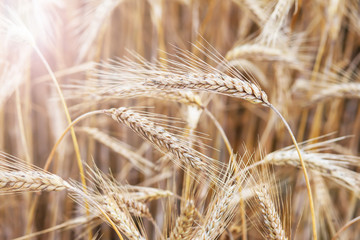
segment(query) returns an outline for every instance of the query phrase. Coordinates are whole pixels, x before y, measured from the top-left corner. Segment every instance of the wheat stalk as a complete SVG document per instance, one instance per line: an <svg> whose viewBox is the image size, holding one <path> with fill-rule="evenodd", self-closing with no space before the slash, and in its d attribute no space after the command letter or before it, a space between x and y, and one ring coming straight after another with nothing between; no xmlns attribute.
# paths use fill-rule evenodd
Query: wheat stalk
<svg viewBox="0 0 360 240"><path fill-rule="evenodd" d="M83 0L84 4L82 11L78 11L76 18L72 25L75 33L78 37L79 52L78 53L77 62L81 61L88 55L90 51L92 46L99 35L103 34L101 31L107 26L106 24L110 17L112 13L116 8L124 0L105 0L101 1L87 0ZM82 14L89 17L90 21L84 21L80 18Z"/></svg>
<svg viewBox="0 0 360 240"><path fill-rule="evenodd" d="M100 224L99 218L97 216L91 215L89 216L82 216L76 217L57 225L53 227L29 234L26 235L21 237L16 238L13 240L25 240L30 238L34 238L44 234L49 233L60 230L71 229L73 229L79 226L81 226L89 223L95 225L95 226Z"/></svg>
<svg viewBox="0 0 360 240"><path fill-rule="evenodd" d="M249 0L232 0L236 3L241 7L243 7L247 9L253 14L256 19L257 24L260 25L264 24L267 20L268 16L268 13L260 6L260 2L256 2Z"/></svg>

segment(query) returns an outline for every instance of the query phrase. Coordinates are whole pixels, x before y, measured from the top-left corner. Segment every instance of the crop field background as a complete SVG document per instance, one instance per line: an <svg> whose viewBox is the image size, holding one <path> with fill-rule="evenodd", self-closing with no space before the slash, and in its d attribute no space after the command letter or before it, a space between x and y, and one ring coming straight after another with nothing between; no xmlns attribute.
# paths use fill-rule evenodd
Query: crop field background
<svg viewBox="0 0 360 240"><path fill-rule="evenodd" d="M360 2L353 0L0 0L0 239L151 239L168 240L198 239L242 240L263 239L360 239L360 233L360 142Z"/></svg>

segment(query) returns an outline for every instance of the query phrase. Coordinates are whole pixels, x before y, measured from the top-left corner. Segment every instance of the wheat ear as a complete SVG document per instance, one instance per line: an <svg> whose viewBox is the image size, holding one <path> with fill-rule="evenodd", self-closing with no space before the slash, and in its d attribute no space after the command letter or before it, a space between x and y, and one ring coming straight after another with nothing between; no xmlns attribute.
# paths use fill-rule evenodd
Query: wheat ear
<svg viewBox="0 0 360 240"><path fill-rule="evenodd" d="M235 47L227 53L226 58L230 60L246 58L244 59L251 59L261 61L273 61L287 64L294 68L299 69L303 67L299 61L296 57L295 54L290 51L292 50L286 51L277 47L271 47L261 44L246 44Z"/></svg>
<svg viewBox="0 0 360 240"><path fill-rule="evenodd" d="M228 185L221 190L213 201L207 215L208 215L204 223L204 225L196 234L194 239L199 240L206 240L215 239L225 228L228 222L232 217L235 210L235 202L237 206L238 200L237 193L240 187L236 184L232 185Z"/></svg>
<svg viewBox="0 0 360 240"><path fill-rule="evenodd" d="M122 197L118 197L117 194L122 192L116 191L120 188L106 178L96 169L91 169L88 167L91 178L97 186L105 192L101 194L94 189L89 188L86 192L81 189L76 182L72 182L72 186L69 190L72 198L81 205L85 205L84 207L88 206L92 213L100 217L113 228L119 238L123 240L122 233L129 239L145 239L136 226L132 219L127 205L122 201Z"/></svg>
<svg viewBox="0 0 360 240"><path fill-rule="evenodd" d="M143 203L129 198L125 195L126 196L119 196L121 195L115 197L116 200L117 198L117 202L121 203L122 206L128 209L128 211L134 215L135 216L139 216L149 218L151 219L152 217L150 213L149 208Z"/></svg>
<svg viewBox="0 0 360 240"><path fill-rule="evenodd" d="M325 153L317 152L323 149L329 149L331 143L345 138L343 137L340 138L332 139L326 141L308 145L302 147L303 151L302 156L307 165L308 169L318 173L323 176L327 177L332 180L352 191L358 196L360 193L360 173L350 170L348 166L358 166L359 158L353 156L329 153ZM275 165L289 165L297 167L301 167L300 166L295 149L290 147L288 147L276 151L266 155L263 160L264 162L268 162Z"/></svg>
<svg viewBox="0 0 360 240"><path fill-rule="evenodd" d="M210 163L211 159L208 158L209 162L205 162L203 158L206 157L201 155L194 150L190 148L185 144L180 141L177 137L167 131L162 127L158 126L153 122L144 117L137 113L124 107L119 108L115 108L107 110L103 110L104 113L112 117L116 122L122 123L126 125L135 132L143 138L151 143L157 148L161 151L166 153L168 152L172 154L179 160L185 162L185 164L189 165L198 170L202 170L209 173L213 173L208 169L212 169ZM181 162L179 165L182 166Z"/></svg>
<svg viewBox="0 0 360 240"><path fill-rule="evenodd" d="M266 188L266 184L261 184L255 191L259 201L260 201L261 209L262 212L264 217L264 221L266 226L270 232L269 237L274 240L287 240L287 237L285 235L285 231L283 230L280 218L277 212L274 204Z"/></svg>
<svg viewBox="0 0 360 240"><path fill-rule="evenodd" d="M111 219L128 238L128 239L133 240L145 240L145 239L134 225L130 216L124 213L113 198L109 197L105 197L104 200L105 200L103 206L102 206L105 211Z"/></svg>
<svg viewBox="0 0 360 240"><path fill-rule="evenodd" d="M0 169L0 192L8 192L31 191L61 191L66 189L70 187L68 183L60 177L56 175L48 173L45 173L37 171L17 171L5 172Z"/></svg>
<svg viewBox="0 0 360 240"><path fill-rule="evenodd" d="M183 240L190 239L190 233L191 228L194 223L194 219L195 207L193 201L188 201L180 216L177 218L175 226L170 235L170 240Z"/></svg>
<svg viewBox="0 0 360 240"><path fill-rule="evenodd" d="M325 86L320 86L321 90L312 96L311 101L314 102L318 102L322 100L331 98L335 97L352 98L360 98L360 84L358 83L342 83L338 84L328 84Z"/></svg>
<svg viewBox="0 0 360 240"><path fill-rule="evenodd" d="M0 194L7 193L19 192L32 191L61 191L67 189L71 189L71 185L66 181L57 175L48 172L29 164L25 163L21 160L6 153L0 151Z"/></svg>
<svg viewBox="0 0 360 240"><path fill-rule="evenodd" d="M123 124L127 125L131 129L138 134L143 138L147 140L160 150L164 152L169 152L173 154L180 160L184 160L188 164L189 164L195 169L204 169L209 167L209 165L205 163L201 157L194 154L194 150L189 148L184 144L177 138L172 134L167 131L162 127L156 125L151 121L137 113L124 107L120 107L122 108L117 108L93 111L82 115L73 121L65 130L54 146L46 162L46 166L50 165L56 149L66 134L75 124L89 116L104 113L112 117L116 121Z"/></svg>
<svg viewBox="0 0 360 240"><path fill-rule="evenodd" d="M191 73L184 75L173 74L169 73L169 74L163 76L163 78L147 78L144 84L151 86L156 86L157 88L170 90L173 89L185 89L203 91L207 91L239 98L244 99L250 102L258 104L262 104L269 105L267 94L254 84L247 81L241 79L228 76L227 75L218 73L216 74L209 73L205 74L199 74Z"/></svg>

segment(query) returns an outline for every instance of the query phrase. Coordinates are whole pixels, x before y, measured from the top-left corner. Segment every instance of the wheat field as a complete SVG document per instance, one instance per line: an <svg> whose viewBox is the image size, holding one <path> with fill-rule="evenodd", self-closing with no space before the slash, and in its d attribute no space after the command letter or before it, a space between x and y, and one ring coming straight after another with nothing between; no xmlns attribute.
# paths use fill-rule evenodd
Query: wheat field
<svg viewBox="0 0 360 240"><path fill-rule="evenodd" d="M0 0L0 239L108 239L211 240L304 239L355 240L360 238L360 151L360 2L353 0L13 0Z"/></svg>

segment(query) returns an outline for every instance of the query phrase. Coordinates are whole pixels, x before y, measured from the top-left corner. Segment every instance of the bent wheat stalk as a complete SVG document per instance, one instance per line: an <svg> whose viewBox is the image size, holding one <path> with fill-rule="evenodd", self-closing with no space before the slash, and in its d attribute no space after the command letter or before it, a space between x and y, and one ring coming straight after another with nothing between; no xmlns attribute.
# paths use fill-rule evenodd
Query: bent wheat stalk
<svg viewBox="0 0 360 240"><path fill-rule="evenodd" d="M74 218L71 219L67 221L52 227L39 231L20 237L13 239L14 240L24 240L37 237L44 234L49 233L56 231L72 229L81 226L85 224L90 224L95 226L100 224L102 222L100 222L98 217L94 215L89 215L91 216L82 216Z"/></svg>
<svg viewBox="0 0 360 240"><path fill-rule="evenodd" d="M44 166L44 169L48 169L51 163L55 153L58 146L61 142L65 136L67 132L71 129L73 129L73 126L82 120L90 116L102 113L102 111L92 111L94 112L89 112L82 115L77 118L71 122L68 126L64 131L63 134L62 134L54 145L50 153Z"/></svg>

